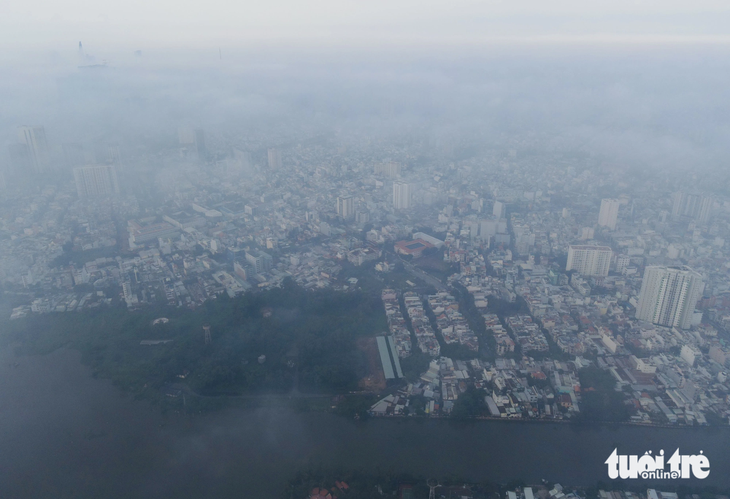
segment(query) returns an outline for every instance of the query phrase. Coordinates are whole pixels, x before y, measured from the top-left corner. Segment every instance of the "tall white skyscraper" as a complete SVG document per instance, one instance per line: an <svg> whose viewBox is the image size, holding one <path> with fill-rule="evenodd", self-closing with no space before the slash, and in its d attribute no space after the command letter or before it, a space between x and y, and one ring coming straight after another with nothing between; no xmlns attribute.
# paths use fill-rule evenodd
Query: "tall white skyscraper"
<svg viewBox="0 0 730 499"><path fill-rule="evenodd" d="M270 169L275 170L280 169L282 165L281 153L278 149L274 148L270 148L268 151L268 164Z"/></svg>
<svg viewBox="0 0 730 499"><path fill-rule="evenodd" d="M617 199L602 199L599 215L598 224L600 226L608 227L611 230L615 230L617 220L620 201Z"/></svg>
<svg viewBox="0 0 730 499"><path fill-rule="evenodd" d="M697 220L702 223L707 223L710 217L713 203L713 199L711 197L698 194L694 194L678 191L673 195L672 218L687 217Z"/></svg>
<svg viewBox="0 0 730 499"><path fill-rule="evenodd" d="M41 126L28 127L30 126L23 126L19 128L19 140L25 147L31 168L34 174L41 174L47 171L50 165L47 142L44 128Z"/></svg>
<svg viewBox="0 0 730 499"><path fill-rule="evenodd" d="M408 183L400 181L396 181L393 185L393 204L395 209L406 209L410 208L411 194L411 187Z"/></svg>
<svg viewBox="0 0 730 499"><path fill-rule="evenodd" d="M92 166L77 167L73 170L78 196L83 199L88 198L98 198L111 196L119 194L119 189L117 177L114 166L110 165L96 165Z"/></svg>
<svg viewBox="0 0 730 499"><path fill-rule="evenodd" d="M499 201L495 201L493 207L493 215L499 219L505 218L506 214L506 208L505 204Z"/></svg>
<svg viewBox="0 0 730 499"><path fill-rule="evenodd" d="M336 203L336 210L338 215L344 219L352 219L355 215L355 201L353 196L338 196Z"/></svg>
<svg viewBox="0 0 730 499"><path fill-rule="evenodd" d="M401 164L391 161L388 162L380 163L375 164L374 169L375 175L382 175L389 178L395 178L400 175L401 171Z"/></svg>
<svg viewBox="0 0 730 499"><path fill-rule="evenodd" d="M205 145L205 134L203 129L195 129L183 127L178 129L178 136L180 145L189 148L191 152L197 154L198 158L203 159L207 156L207 151Z"/></svg>
<svg viewBox="0 0 730 499"><path fill-rule="evenodd" d="M613 252L610 247L604 246L574 245L569 246L566 271L574 270L581 274L588 276L608 276L610 265Z"/></svg>
<svg viewBox="0 0 730 499"><path fill-rule="evenodd" d="M686 266L679 267L649 266L645 270L636 311L636 318L642 320L669 327L679 327L686 330L691 326L694 310L703 290L703 284L701 276Z"/></svg>

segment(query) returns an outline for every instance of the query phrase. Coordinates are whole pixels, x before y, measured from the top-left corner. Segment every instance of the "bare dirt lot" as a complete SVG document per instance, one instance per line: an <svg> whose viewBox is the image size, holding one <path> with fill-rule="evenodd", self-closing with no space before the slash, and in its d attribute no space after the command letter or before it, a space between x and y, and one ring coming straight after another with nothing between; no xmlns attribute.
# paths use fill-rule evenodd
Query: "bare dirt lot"
<svg viewBox="0 0 730 499"><path fill-rule="evenodd" d="M363 390L374 392L379 392L386 388L386 383L380 359L377 343L374 337L358 338L357 343L358 349L362 351L365 355L367 360L368 374L359 381L359 387Z"/></svg>

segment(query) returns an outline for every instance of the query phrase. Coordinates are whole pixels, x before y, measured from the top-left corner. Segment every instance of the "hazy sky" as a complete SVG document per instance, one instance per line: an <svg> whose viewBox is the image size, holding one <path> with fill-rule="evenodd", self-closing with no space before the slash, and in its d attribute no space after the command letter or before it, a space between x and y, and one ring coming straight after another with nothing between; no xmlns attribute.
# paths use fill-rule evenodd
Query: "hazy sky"
<svg viewBox="0 0 730 499"><path fill-rule="evenodd" d="M16 141L18 124L44 124L51 144L117 142L132 148L144 143L174 139L178 125L202 127L212 139L225 133L255 134L269 144L289 140L289 135L338 131L388 135L418 133L430 137L457 137L478 142L541 133L557 144L611 157L618 162L677 167L726 164L730 139L730 91L727 84L730 67L730 0L328 0L235 2L230 0L0 0L0 152ZM78 65L108 61L108 72L79 71ZM76 47L81 40L88 58L79 59Z"/></svg>
<svg viewBox="0 0 730 499"><path fill-rule="evenodd" d="M0 20L0 47L6 49L22 47L41 48L81 40L100 48L114 48L214 44L244 45L260 41L285 43L295 41L319 44L341 43L359 45L438 43L467 43L498 38L619 41L648 40L673 40L730 43L730 3L726 0L503 0L458 0L446 1L424 0L278 0L234 2L229 0L127 0L123 1L73 0L4 0L2 4Z"/></svg>

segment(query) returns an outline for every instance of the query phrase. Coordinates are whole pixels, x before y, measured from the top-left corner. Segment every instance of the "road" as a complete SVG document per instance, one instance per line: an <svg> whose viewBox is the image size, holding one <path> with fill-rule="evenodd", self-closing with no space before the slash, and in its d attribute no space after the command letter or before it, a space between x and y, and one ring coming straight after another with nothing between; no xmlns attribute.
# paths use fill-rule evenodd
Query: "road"
<svg viewBox="0 0 730 499"><path fill-rule="evenodd" d="M446 286L438 279L422 270L416 267L409 262L401 260L407 272L419 278L428 284L435 287L437 290L441 291L446 290Z"/></svg>
<svg viewBox="0 0 730 499"><path fill-rule="evenodd" d="M422 280L426 283L436 288L437 290L442 291L447 289L443 282L435 277L416 267L409 262L403 259L399 254L385 250L382 250L386 253L396 256L403 264L406 271Z"/></svg>

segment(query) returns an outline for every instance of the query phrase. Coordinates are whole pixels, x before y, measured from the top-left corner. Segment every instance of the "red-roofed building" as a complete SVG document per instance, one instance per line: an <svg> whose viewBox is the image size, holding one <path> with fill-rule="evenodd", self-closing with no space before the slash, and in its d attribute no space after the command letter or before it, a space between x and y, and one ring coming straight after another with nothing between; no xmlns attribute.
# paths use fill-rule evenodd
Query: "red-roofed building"
<svg viewBox="0 0 730 499"><path fill-rule="evenodd" d="M396 252L401 254L408 255L413 255L414 258L420 257L422 253L425 249L431 248L435 247L432 244L422 239L417 239L410 241L400 241L395 244L394 248Z"/></svg>

